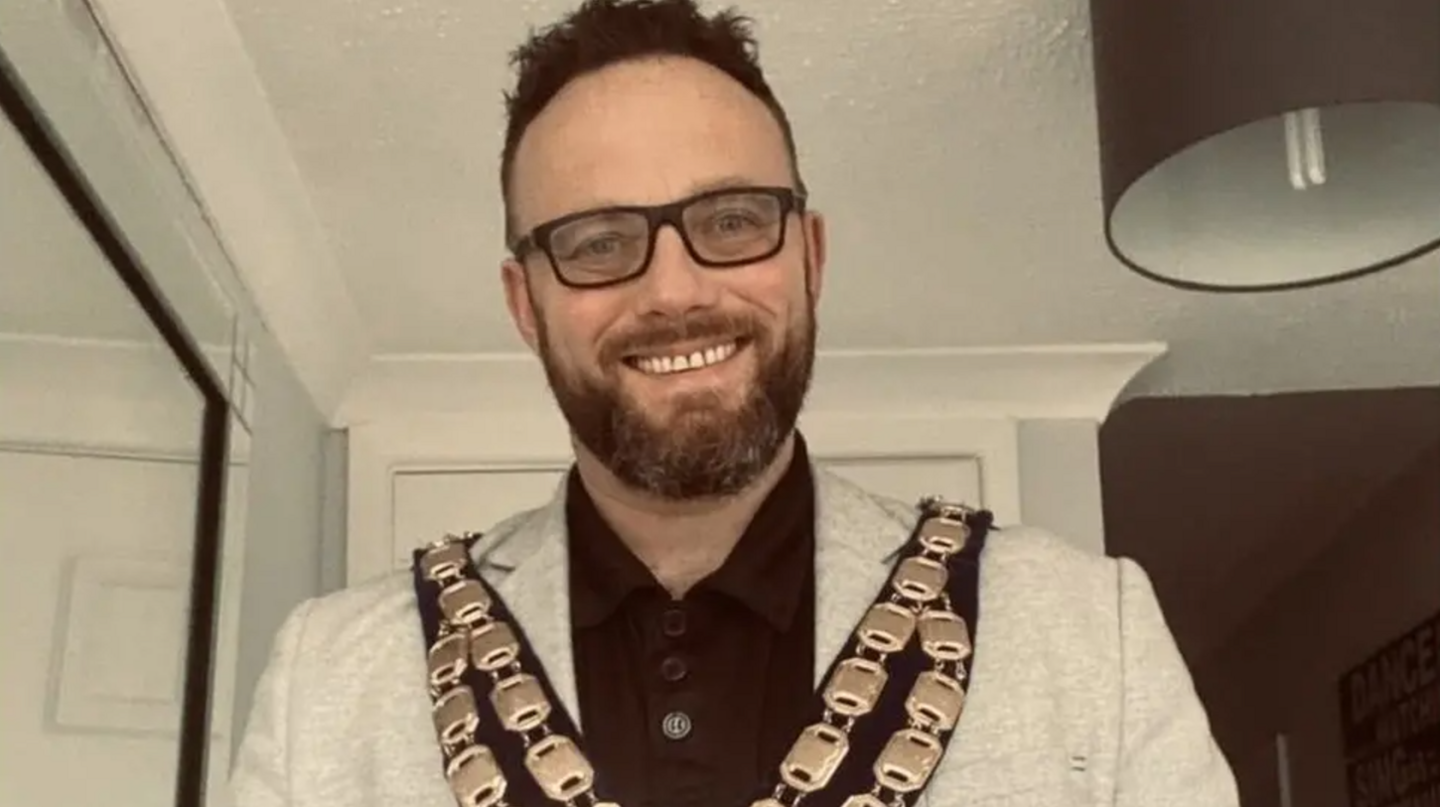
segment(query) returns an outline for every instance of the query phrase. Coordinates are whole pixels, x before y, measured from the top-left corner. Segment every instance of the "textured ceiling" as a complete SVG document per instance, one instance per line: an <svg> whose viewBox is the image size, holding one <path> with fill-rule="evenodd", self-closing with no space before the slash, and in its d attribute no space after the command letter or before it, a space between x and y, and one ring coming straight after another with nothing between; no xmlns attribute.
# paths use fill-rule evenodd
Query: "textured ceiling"
<svg viewBox="0 0 1440 807"><path fill-rule="evenodd" d="M1101 460L1107 551L1140 559L1151 575L1181 646L1193 663L1213 650L1273 591L1329 546L1354 511L1428 451L1432 458L1440 446L1440 388L1425 389L1313 393L1272 396L1135 400L1117 409L1101 430Z"/></svg>
<svg viewBox="0 0 1440 807"><path fill-rule="evenodd" d="M0 251L0 335L10 335L156 342L158 338L146 317L19 136L8 119L0 117Z"/></svg>
<svg viewBox="0 0 1440 807"><path fill-rule="evenodd" d="M1108 341L1167 341L1172 355L1141 381L1145 391L1164 393L1250 391L1440 383L1440 260L1434 256L1376 277L1333 288L1268 296L1206 296L1161 287L1132 275L1107 253L1102 238L1086 0L791 0L741 4L757 20L762 59L795 124L803 166L817 206L830 217L831 255L822 316L822 347L851 348L1024 345ZM504 311L495 268L501 254L496 166L501 145L501 92L508 84L507 54L532 25L545 24L573 4L556 0L478 3L459 0L230 0L229 8L287 137L341 268L381 354L519 351ZM1287 180L1277 151L1276 182Z"/></svg>

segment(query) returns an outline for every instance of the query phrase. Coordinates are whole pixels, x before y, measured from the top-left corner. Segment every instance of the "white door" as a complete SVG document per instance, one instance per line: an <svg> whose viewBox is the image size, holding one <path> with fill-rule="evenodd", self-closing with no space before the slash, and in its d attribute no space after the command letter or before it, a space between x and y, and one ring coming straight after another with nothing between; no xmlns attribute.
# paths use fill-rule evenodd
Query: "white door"
<svg viewBox="0 0 1440 807"><path fill-rule="evenodd" d="M369 424L351 429L351 490L349 534L349 576L351 584L409 566L414 549L449 533L484 532L503 518L547 502L562 480L570 462L562 440L532 440L530 456L526 458L523 443L495 440L495 425L473 421L417 417L383 424ZM813 419L804 425L808 444L815 461L875 492L912 502L931 494L994 510L1000 522L1020 520L1014 425L1009 421L895 418Z"/></svg>

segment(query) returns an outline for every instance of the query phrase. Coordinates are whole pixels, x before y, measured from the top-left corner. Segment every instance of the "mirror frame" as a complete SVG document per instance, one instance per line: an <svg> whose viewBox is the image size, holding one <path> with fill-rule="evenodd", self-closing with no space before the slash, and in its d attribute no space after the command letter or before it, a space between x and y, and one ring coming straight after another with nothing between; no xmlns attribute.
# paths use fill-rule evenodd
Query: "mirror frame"
<svg viewBox="0 0 1440 807"><path fill-rule="evenodd" d="M175 801L177 807L201 807L205 804L216 633L232 409L224 385L116 221L49 122L6 53L0 47L0 107L36 159L201 395L203 408L194 532L181 720L179 725Z"/></svg>

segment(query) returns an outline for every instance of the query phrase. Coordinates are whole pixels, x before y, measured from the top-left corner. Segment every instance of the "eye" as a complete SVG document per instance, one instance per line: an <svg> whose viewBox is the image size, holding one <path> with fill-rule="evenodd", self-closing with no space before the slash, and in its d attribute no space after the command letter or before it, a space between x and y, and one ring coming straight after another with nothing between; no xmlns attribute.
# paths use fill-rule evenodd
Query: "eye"
<svg viewBox="0 0 1440 807"><path fill-rule="evenodd" d="M737 212L723 213L715 223L716 229L725 232L745 231L760 224L753 215Z"/></svg>
<svg viewBox="0 0 1440 807"><path fill-rule="evenodd" d="M753 211L739 210L727 210L718 212L711 216L707 223L707 228L711 233L721 236L730 236L747 235L765 226L764 222Z"/></svg>
<svg viewBox="0 0 1440 807"><path fill-rule="evenodd" d="M572 247L565 255L565 259L600 259L612 257L621 251L628 238L618 233L607 233L589 237Z"/></svg>

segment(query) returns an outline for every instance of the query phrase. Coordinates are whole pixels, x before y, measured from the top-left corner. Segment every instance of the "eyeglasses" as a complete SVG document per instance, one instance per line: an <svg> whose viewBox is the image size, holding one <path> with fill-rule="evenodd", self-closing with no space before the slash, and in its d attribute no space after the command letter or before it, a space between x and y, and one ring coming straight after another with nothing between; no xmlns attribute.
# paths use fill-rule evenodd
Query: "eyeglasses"
<svg viewBox="0 0 1440 807"><path fill-rule="evenodd" d="M659 230L666 223L675 227L692 259L706 268L729 268L752 264L775 256L784 246L790 212L804 214L805 196L785 187L745 187L710 191L661 206L617 206L578 212L541 224L516 242L512 252L521 261L537 248L547 256L560 283L573 288L596 288L622 283L642 275L650 265Z"/></svg>

